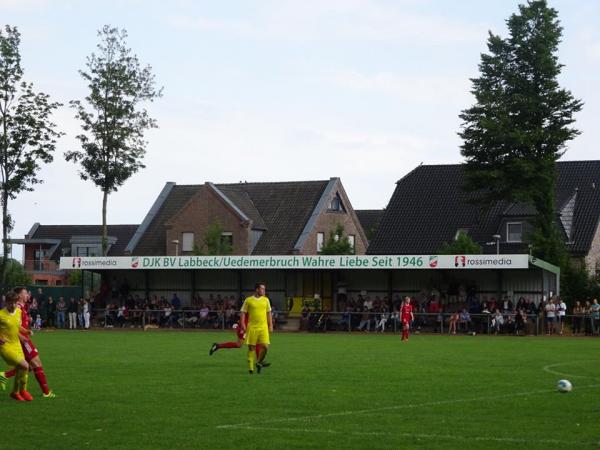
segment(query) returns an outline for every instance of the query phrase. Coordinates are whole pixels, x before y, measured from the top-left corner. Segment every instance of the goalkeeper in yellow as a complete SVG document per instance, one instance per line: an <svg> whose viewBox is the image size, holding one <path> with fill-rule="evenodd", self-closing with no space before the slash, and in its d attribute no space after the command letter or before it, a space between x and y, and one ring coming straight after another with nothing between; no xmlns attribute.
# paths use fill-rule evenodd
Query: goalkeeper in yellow
<svg viewBox="0 0 600 450"><path fill-rule="evenodd" d="M260 373L262 368L267 367L269 364L264 361L270 344L269 333L273 331L273 325L270 302L266 295L266 287L264 283L256 283L254 295L246 298L241 309L241 316L240 325L246 333L246 343L248 346L248 357L249 373L253 374L256 366L257 373ZM255 347L260 344L258 358L255 353Z"/></svg>
<svg viewBox="0 0 600 450"><path fill-rule="evenodd" d="M8 366L16 368L17 372L15 377L13 390L10 396L17 401L30 401L34 399L27 390L27 386L29 366L25 358L20 341L20 333L27 335L32 332L21 327L21 317L22 309L15 307L18 300L18 295L11 291L6 298L6 307L0 311L0 355L4 360ZM0 386L4 388L5 380L0 380Z"/></svg>

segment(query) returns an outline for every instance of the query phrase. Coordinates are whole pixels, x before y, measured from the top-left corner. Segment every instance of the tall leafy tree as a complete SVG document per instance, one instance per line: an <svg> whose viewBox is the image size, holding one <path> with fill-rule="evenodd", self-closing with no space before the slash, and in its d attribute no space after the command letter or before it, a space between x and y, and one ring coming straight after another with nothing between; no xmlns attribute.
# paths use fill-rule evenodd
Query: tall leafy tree
<svg viewBox="0 0 600 450"><path fill-rule="evenodd" d="M81 166L80 175L82 179L92 181L103 192L102 207L102 241L103 255L107 254L107 229L106 216L108 195L118 190L134 173L145 167L142 161L145 154L147 143L144 139L144 132L148 129L158 127L156 122L140 104L162 96L162 88L157 88L151 66L142 67L138 59L126 45L127 31L105 25L98 33L101 42L97 45L97 53L93 53L87 59L86 70L80 70L80 75L88 83L89 93L83 101L77 100L71 101L71 105L76 111L76 118L80 120L83 133L77 136L82 150L65 152L66 161L79 162Z"/></svg>
<svg viewBox="0 0 600 450"><path fill-rule="evenodd" d="M3 256L0 264L1 282L5 284L10 250L9 235L13 225L9 212L9 201L15 199L20 192L33 190L36 184L43 183L39 176L41 165L52 162L56 141L62 134L56 130L56 126L50 119L53 111L61 105L51 101L47 94L34 91L32 84L24 81L19 48L21 37L18 29L7 25L4 30L0 29L0 197L2 211L2 240Z"/></svg>
<svg viewBox="0 0 600 450"><path fill-rule="evenodd" d="M463 122L460 134L463 140L461 152L466 161L466 189L479 192L479 200L488 205L499 200L524 202L535 206L537 213L532 222L535 231L532 236L534 254L557 264L563 263L566 255L564 243L555 224L556 220L555 203L556 162L565 152L567 142L578 135L579 131L573 127L575 113L582 108L583 103L559 85L557 78L563 66L558 60L557 53L562 33L557 11L548 7L546 0L532 0L519 7L519 13L511 15L507 22L509 36L504 39L490 32L487 45L489 53L481 55L480 76L471 80L476 103L459 115Z"/></svg>

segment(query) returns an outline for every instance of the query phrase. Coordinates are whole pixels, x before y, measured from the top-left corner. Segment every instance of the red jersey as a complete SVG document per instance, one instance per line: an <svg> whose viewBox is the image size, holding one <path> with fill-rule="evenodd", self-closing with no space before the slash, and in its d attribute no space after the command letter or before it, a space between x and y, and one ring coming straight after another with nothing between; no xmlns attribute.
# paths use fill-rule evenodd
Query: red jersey
<svg viewBox="0 0 600 450"><path fill-rule="evenodd" d="M409 321L413 318L411 317L413 309L412 305L408 304L402 304L401 309L401 320L404 321Z"/></svg>
<svg viewBox="0 0 600 450"><path fill-rule="evenodd" d="M21 317L22 321L21 322L21 326L26 329L29 329L30 321L31 319L29 313L29 307L30 307L29 303L27 303L23 305L19 304L19 308L21 309Z"/></svg>

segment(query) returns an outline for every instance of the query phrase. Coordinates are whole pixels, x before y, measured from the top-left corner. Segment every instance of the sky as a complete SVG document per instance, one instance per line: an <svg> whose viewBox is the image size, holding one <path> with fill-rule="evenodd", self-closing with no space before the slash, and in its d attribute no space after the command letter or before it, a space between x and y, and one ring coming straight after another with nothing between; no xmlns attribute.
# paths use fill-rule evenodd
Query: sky
<svg viewBox="0 0 600 450"><path fill-rule="evenodd" d="M388 203L397 181L419 164L460 163L459 112L472 104L469 78L477 76L481 52L485 52L488 30L506 37L505 20L518 9L518 0L264 0L260 1L46 0L0 0L0 25L17 26L22 34L21 56L27 82L63 104L86 95L86 86L79 74L98 42L97 30L107 24L128 30L128 44L143 64L151 64L158 84L164 87L164 97L145 105L160 127L147 132L146 166L108 199L108 224L140 224L166 182L181 184L314 180L340 177L354 209L381 209ZM560 84L586 103L575 124L583 133L568 145L564 160L598 159L600 103L600 3L596 0L549 0L550 5L558 10L564 33L558 56L564 66ZM53 162L40 170L45 183L11 201L8 207L16 223L12 237L21 239L34 224L101 224L101 192L90 182L80 180L77 164L64 162L63 152L79 148L75 136L81 131L73 110L64 105L52 118L65 135L58 143ZM21 245L12 254L21 259Z"/></svg>

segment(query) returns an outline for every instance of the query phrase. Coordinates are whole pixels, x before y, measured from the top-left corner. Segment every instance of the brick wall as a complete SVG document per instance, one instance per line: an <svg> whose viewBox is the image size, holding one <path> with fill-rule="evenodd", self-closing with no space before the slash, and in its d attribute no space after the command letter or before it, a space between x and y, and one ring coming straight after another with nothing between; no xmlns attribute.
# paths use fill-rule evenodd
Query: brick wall
<svg viewBox="0 0 600 450"><path fill-rule="evenodd" d="M364 233L358 219L354 220L355 215L350 202L339 181L336 189L334 189L327 201L327 207L321 214L317 220L314 228L307 239L301 252L303 254L317 254L317 233L321 232L324 233L324 242L326 242L331 231L334 231L338 223L344 227L345 234L355 236L355 254L365 254L368 244ZM346 211L330 211L328 208L336 194L339 194Z"/></svg>
<svg viewBox="0 0 600 450"><path fill-rule="evenodd" d="M233 236L233 255L245 255L249 253L249 224L242 222L239 216L216 195L210 188L205 185L189 201L166 225L166 255L175 255L175 245L171 243L175 239L179 240L179 247L180 255L189 255L193 253L182 251L183 239L181 234L190 232L194 234L194 241L201 248L207 227L217 221L221 224L224 232L231 232Z"/></svg>
<svg viewBox="0 0 600 450"><path fill-rule="evenodd" d="M590 274L595 275L597 268L600 261L600 224L596 227L596 231L588 254L585 258L585 264Z"/></svg>

